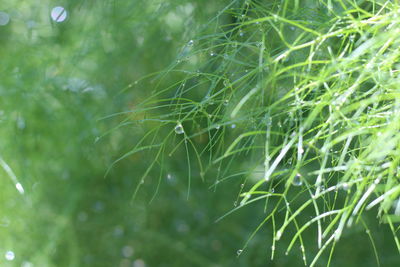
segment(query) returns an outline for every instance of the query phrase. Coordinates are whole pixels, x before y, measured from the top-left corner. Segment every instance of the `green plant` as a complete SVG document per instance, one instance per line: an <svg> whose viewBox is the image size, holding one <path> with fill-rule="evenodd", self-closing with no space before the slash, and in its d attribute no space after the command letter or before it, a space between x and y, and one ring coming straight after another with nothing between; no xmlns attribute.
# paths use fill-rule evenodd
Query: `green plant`
<svg viewBox="0 0 400 267"><path fill-rule="evenodd" d="M146 229L149 208L144 205L131 206L129 201L133 185L131 176L142 171L142 160L137 159L121 165L104 179L105 169L117 154L142 133L138 127L129 125L120 131L114 131L105 138L100 136L114 126L114 121L100 119L104 116L110 114L141 100L140 94L118 94L121 89L133 79L162 68L171 61L176 50L179 36L184 35L194 19L201 21L205 14L212 11L214 4L207 5L211 10L192 11L196 1L190 2L178 0L173 2L140 0L130 1L46 1L36 2L3 0L0 9L0 129L0 266L97 266L121 266L143 262L141 249L146 252L155 247L153 240L171 242L168 234ZM67 17L52 17L52 10L57 6L63 6L67 12ZM136 250L133 256L132 247Z"/></svg>
<svg viewBox="0 0 400 267"><path fill-rule="evenodd" d="M62 1L58 4L68 15L52 14L55 4L51 1L32 2L4 0L0 12L0 207L0 266L121 266L266 266L328 265L335 266L398 266L399 180L398 130L399 126L398 78L399 60L398 1L373 0L213 1L190 0Z"/></svg>
<svg viewBox="0 0 400 267"><path fill-rule="evenodd" d="M400 250L397 224L400 220L399 147L400 108L399 97L399 7L397 1L322 1L233 1L210 22L197 37L190 37L183 46L176 61L166 71L149 76L128 86L127 90L133 90L137 84L149 84L153 89L152 94L129 110L114 116L125 116L122 124L133 121L146 129L142 139L115 163L144 150L152 159L142 177L137 182L134 198L144 182L154 177L150 184L156 184L155 196L167 173L166 166L187 162L187 195L189 199L193 179L206 181L214 191L231 181L240 186L237 204L227 215L253 204L264 202L264 218L238 254L242 253L256 233L269 223L273 227L271 259L281 238L288 235L287 254L298 243L306 265L314 266L324 251L328 251L326 265L330 264L335 247L347 226L359 225L366 230L376 253L373 234L369 229L367 210L375 209L379 221L389 225L398 250ZM316 247L306 236L310 233L316 237ZM314 252L310 259L309 246Z"/></svg>

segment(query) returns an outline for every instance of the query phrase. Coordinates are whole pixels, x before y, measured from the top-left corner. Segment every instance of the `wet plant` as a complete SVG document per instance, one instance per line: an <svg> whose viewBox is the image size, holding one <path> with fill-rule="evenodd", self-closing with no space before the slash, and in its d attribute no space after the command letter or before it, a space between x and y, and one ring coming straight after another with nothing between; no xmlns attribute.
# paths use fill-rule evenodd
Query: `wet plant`
<svg viewBox="0 0 400 267"><path fill-rule="evenodd" d="M190 198L193 182L202 180L216 192L222 187L240 185L238 196L233 208L217 220L263 202L257 211L264 215L257 228L238 251L238 256L246 253L248 245L261 229L270 227L272 260L281 240L285 239L286 254L299 247L305 265L315 266L322 255L326 255L324 261L328 266L334 256L335 248L345 232L357 227L364 228L370 240L379 266L379 257L369 223L370 209L377 216L376 221L388 227L392 233L392 242L399 252L398 225L400 218L399 150L400 106L399 98L400 12L397 1L352 1L348 0L270 1L232 1L196 33L188 37L173 63L166 69L134 82L122 91L134 91L137 84L144 84L152 90L142 101L134 103L131 109L104 118L121 118L121 126L128 122L138 124L144 131L143 138L110 166L110 172L121 161L137 153L146 153L150 159L148 167L138 180L133 200L145 182L154 186L153 200L167 175L166 166L174 165L185 166L187 181L187 198Z"/></svg>

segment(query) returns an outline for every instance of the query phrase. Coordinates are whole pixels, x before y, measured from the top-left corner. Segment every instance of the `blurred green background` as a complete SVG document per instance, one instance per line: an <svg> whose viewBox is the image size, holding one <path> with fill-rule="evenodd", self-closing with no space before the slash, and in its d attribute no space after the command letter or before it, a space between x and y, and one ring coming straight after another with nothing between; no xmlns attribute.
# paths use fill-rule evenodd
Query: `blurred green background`
<svg viewBox="0 0 400 267"><path fill-rule="evenodd" d="M233 208L240 188L240 181L230 182L216 190L210 188L219 169L208 170L204 182L194 173L189 198L187 199L187 163L183 152L163 162L164 173L157 193L150 204L157 187L158 177L147 178L135 199L131 201L137 184L151 161L152 154L145 152L127 158L117 163L105 177L106 171L116 159L131 149L151 127L129 122L123 127L117 127L125 119L118 116L105 118L111 114L130 109L152 93L152 82L134 82L145 75L166 69L178 59L188 41L195 38L197 33L214 30L213 18L226 6L241 1L157 1L153 0L111 1L26 1L2 0L0 9L0 154L2 165L0 172L0 266L122 266L303 266L299 248L288 256L284 255L286 240L278 242L275 261L270 261L272 230L270 225L264 227L251 241L248 248L237 258L237 252L264 218L263 202L245 208L217 223L217 219ZM377 266L372 247L362 229L355 228L348 231L336 248L331 266ZM378 237L376 241L381 258L381 266L397 266L399 256L394 250L391 233L378 225L371 219L370 226ZM180 79L180 73L171 73L158 84L159 89ZM228 14L218 17L219 23L228 23L234 20ZM62 6L67 13L51 13L55 6ZM317 250L311 245L307 252L314 256ZM315 243L315 236L311 231L308 242ZM329 255L321 260L322 267Z"/></svg>

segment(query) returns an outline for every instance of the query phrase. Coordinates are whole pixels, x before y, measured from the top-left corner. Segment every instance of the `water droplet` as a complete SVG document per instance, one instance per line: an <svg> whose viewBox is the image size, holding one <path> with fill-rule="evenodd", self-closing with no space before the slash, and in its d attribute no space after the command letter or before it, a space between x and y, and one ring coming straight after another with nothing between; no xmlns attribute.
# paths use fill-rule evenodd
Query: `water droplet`
<svg viewBox="0 0 400 267"><path fill-rule="evenodd" d="M124 246L122 249L122 255L127 258L131 257L133 254L134 253L134 249L130 246Z"/></svg>
<svg viewBox="0 0 400 267"><path fill-rule="evenodd" d="M167 179L170 180L172 179L172 175L171 174L167 174Z"/></svg>
<svg viewBox="0 0 400 267"><path fill-rule="evenodd" d="M24 263L23 261L21 267L33 267L34 266L33 263L32 263L28 261L24 261Z"/></svg>
<svg viewBox="0 0 400 267"><path fill-rule="evenodd" d="M240 31L239 34L240 37L243 37L244 36L244 32L242 31Z"/></svg>
<svg viewBox="0 0 400 267"><path fill-rule="evenodd" d="M187 44L189 46L193 46L194 42L193 40L189 40Z"/></svg>
<svg viewBox="0 0 400 267"><path fill-rule="evenodd" d="M9 261L11 261L15 259L15 255L13 251L7 251L5 254L5 259Z"/></svg>
<svg viewBox="0 0 400 267"><path fill-rule="evenodd" d="M276 234L276 238L274 239L279 240L280 239L282 235L282 231L280 230L278 230Z"/></svg>
<svg viewBox="0 0 400 267"><path fill-rule="evenodd" d="M175 127L174 129L176 134L183 134L184 132L184 130L182 124L178 123Z"/></svg>
<svg viewBox="0 0 400 267"><path fill-rule="evenodd" d="M216 56L216 53L212 51L210 53L211 58L212 57Z"/></svg>
<svg viewBox="0 0 400 267"><path fill-rule="evenodd" d="M98 202L97 200L93 206L93 210L96 212L102 212L104 210L104 206L103 202L99 201Z"/></svg>
<svg viewBox="0 0 400 267"><path fill-rule="evenodd" d="M231 127L232 129L236 128L236 124L232 124Z"/></svg>
<svg viewBox="0 0 400 267"><path fill-rule="evenodd" d="M20 194L24 194L24 189L21 183L19 183L19 182L15 184L16 189L18 190Z"/></svg>
<svg viewBox="0 0 400 267"><path fill-rule="evenodd" d="M18 129L22 129L21 130L25 129L26 125L25 121L23 117L18 117L16 123L17 121L17 125Z"/></svg>
<svg viewBox="0 0 400 267"><path fill-rule="evenodd" d="M113 235L116 237L121 237L124 233L124 228L122 226L118 225L114 228Z"/></svg>
<svg viewBox="0 0 400 267"><path fill-rule="evenodd" d="M241 184L241 188L245 187L244 186L244 184Z"/></svg>
<svg viewBox="0 0 400 267"><path fill-rule="evenodd" d="M293 180L292 183L294 186L301 186L303 182L302 181L302 176L300 174L296 174L296 175Z"/></svg>
<svg viewBox="0 0 400 267"><path fill-rule="evenodd" d="M341 187L343 190L348 191L350 187L348 183L343 183L341 186Z"/></svg>
<svg viewBox="0 0 400 267"><path fill-rule="evenodd" d="M229 103L229 100L225 99L223 103L226 107Z"/></svg>
<svg viewBox="0 0 400 267"><path fill-rule="evenodd" d="M215 128L215 129L219 130L220 129L220 125L216 125Z"/></svg>
<svg viewBox="0 0 400 267"><path fill-rule="evenodd" d="M240 256L243 251L244 250L240 249L238 250L237 250L236 254L237 252L237 256Z"/></svg>
<svg viewBox="0 0 400 267"><path fill-rule="evenodd" d="M4 12L0 11L0 26L4 26L8 24L10 20L10 18L8 14Z"/></svg>
<svg viewBox="0 0 400 267"><path fill-rule="evenodd" d="M265 114L263 121L265 124L265 125L270 126L272 125L272 120L270 116L266 115Z"/></svg>
<svg viewBox="0 0 400 267"><path fill-rule="evenodd" d="M133 267L144 267L146 266L145 262L141 259L138 259L133 262Z"/></svg>
<svg viewBox="0 0 400 267"><path fill-rule="evenodd" d="M64 7L58 6L56 7L54 7L51 12L51 17L53 21L58 22L62 22L66 20L67 16L67 12Z"/></svg>

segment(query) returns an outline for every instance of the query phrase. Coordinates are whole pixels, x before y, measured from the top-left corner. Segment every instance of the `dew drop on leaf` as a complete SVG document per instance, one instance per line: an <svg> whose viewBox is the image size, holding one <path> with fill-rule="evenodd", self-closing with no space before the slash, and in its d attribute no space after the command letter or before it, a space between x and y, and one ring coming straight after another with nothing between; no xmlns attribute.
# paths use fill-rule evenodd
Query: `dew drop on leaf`
<svg viewBox="0 0 400 267"><path fill-rule="evenodd" d="M19 183L19 182L15 184L16 189L17 189L20 194L24 194L24 192L25 192L23 187L21 183Z"/></svg>
<svg viewBox="0 0 400 267"><path fill-rule="evenodd" d="M343 183L341 186L341 187L344 191L348 191L349 189L349 184L347 183Z"/></svg>
<svg viewBox="0 0 400 267"><path fill-rule="evenodd" d="M299 173L297 174L296 175L293 180L292 183L294 186L301 186L303 182L302 181L301 175Z"/></svg>
<svg viewBox="0 0 400 267"><path fill-rule="evenodd" d="M4 26L8 24L10 20L10 18L8 14L4 12L0 11L0 26Z"/></svg>
<svg viewBox="0 0 400 267"><path fill-rule="evenodd" d="M67 17L67 12L64 7L58 6L56 7L54 7L51 12L51 17L53 21L58 22L63 22Z"/></svg>
<svg viewBox="0 0 400 267"><path fill-rule="evenodd" d="M15 255L13 251L7 251L5 254L5 259L9 261L13 261L15 259Z"/></svg>
<svg viewBox="0 0 400 267"><path fill-rule="evenodd" d="M184 130L182 124L178 123L175 127L174 129L176 134L183 134L184 132Z"/></svg>

